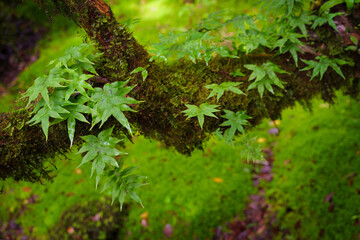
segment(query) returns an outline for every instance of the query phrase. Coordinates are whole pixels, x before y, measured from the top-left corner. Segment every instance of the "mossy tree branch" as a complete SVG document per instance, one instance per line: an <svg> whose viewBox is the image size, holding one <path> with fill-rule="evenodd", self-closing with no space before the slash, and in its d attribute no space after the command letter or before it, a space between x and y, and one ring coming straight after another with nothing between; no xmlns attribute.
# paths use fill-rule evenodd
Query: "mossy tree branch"
<svg viewBox="0 0 360 240"><path fill-rule="evenodd" d="M157 62L149 62L149 55L127 30L116 21L109 6L101 0L86 1L82 0L68 0L62 1L52 0L55 4L78 23L104 54L96 66L100 76L110 82L130 80L130 84L136 86L129 95L143 102L133 107L137 113L127 112L126 116L132 124L144 136L159 140L183 153L189 154L195 148L200 147L209 134L217 129L223 120L214 118L206 118L203 130L195 119L187 120L182 112L187 104L199 105L206 101L212 104L219 104L219 109L228 109L233 111L244 110L252 117L250 126L256 126L263 118L277 119L283 109L292 106L297 102L308 103L311 98L319 95L331 103L337 89L343 89L345 93L356 96L358 92L360 56L357 51L346 51L350 35L360 39L360 34L356 28L360 23L359 4L348 16L342 15L337 18L338 29L345 27L347 31L337 32L328 25L309 32L314 37L303 40L305 44L304 52L298 57L309 60L319 55L324 54L353 60L354 64L341 66L346 79L344 80L331 69L326 72L322 80L310 80L311 73L299 70L306 66L301 61L297 67L288 53L279 55L268 49L266 53L245 54L236 59L223 58L219 57L212 60L208 65L181 60L172 64ZM39 126L29 126L24 124L30 117L26 110L18 110L13 113L0 114L0 178L4 179L12 177L18 180L38 181L42 177L49 177L43 166L43 162L45 158L68 150L69 146L65 123L52 126L49 131L49 139L47 143ZM266 92L261 98L256 89L247 91L249 84L248 78L251 72L242 66L246 64L261 64L269 60L291 74L282 74L278 76L286 83L284 89L276 88L276 95ZM213 83L220 83L225 81L242 82L240 88L248 95L238 95L228 92L217 103L215 99L207 99L209 92L204 86ZM74 144L81 142L79 136L90 134L88 124L78 123ZM140 75L129 75L131 71L137 67L149 65L147 78L145 82ZM112 118L103 128L116 125L119 133L124 129ZM229 74L237 69L247 73L247 77L234 77ZM94 80L93 85L102 86L104 84ZM336 10L341 11L344 6L340 5ZM91 133L101 131L94 128Z"/></svg>

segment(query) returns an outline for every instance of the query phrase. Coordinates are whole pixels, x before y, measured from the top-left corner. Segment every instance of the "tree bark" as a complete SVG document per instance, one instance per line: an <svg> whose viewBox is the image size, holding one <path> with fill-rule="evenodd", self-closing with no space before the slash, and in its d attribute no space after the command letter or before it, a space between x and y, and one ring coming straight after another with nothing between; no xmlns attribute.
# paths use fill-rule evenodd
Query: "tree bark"
<svg viewBox="0 0 360 240"><path fill-rule="evenodd" d="M74 19L86 32L104 54L96 66L99 75L111 82L130 80L130 85L137 85L129 95L143 102L133 107L137 113L127 112L126 115L132 125L143 135L160 141L182 153L189 154L196 148L200 148L211 132L215 131L223 121L219 118L206 118L203 130L194 118L187 120L182 111L186 109L185 104L193 104L198 106L206 101L212 104L220 105L219 109L228 109L234 111L245 110L251 118L251 128L265 118L275 119L280 117L281 111L285 108L293 106L297 102L308 104L310 99L318 95L332 103L336 90L341 89L347 94L354 96L358 95L360 53L343 50L349 43L350 34L360 40L360 32L355 28L360 22L359 4L356 6L349 16L341 15L336 20L339 30L346 26L347 32L336 32L329 26L323 26L314 32L317 37L313 39L303 39L307 44L299 58L312 59L322 53L330 53L337 48L336 57L349 58L354 60L354 66L345 65L341 68L346 78L345 81L331 69L327 70L322 80L310 80L309 72L300 70L306 66L301 61L297 67L289 54L276 55L274 51L266 54L243 55L236 59L231 59L218 57L212 60L209 65L193 63L183 59L173 64L158 62L149 62L149 55L127 30L117 22L109 6L103 0L69 0L61 1L53 0L66 14ZM0 178L5 179L11 176L17 180L37 181L41 178L48 176L43 164L45 158L68 150L69 144L65 125L60 123L49 128L49 139L47 143L39 126L29 126L24 124L30 117L27 111L20 109L14 113L0 114ZM279 74L280 79L286 83L284 89L276 88L277 95L266 92L261 99L256 89L247 92L249 71L242 66L246 64L262 64L269 59L291 74ZM237 95L228 91L217 103L215 99L207 99L209 92L204 86L213 83L220 83L226 81L241 82L240 89L248 95ZM74 144L80 143L80 136L100 132L94 128L90 133L89 125L78 122ZM131 71L140 66L147 66L148 76L145 82L140 74L130 75ZM119 132L124 129L112 118L102 128L104 129L115 124ZM229 74L239 68L248 77L234 77ZM338 11L343 10L344 6L337 6Z"/></svg>

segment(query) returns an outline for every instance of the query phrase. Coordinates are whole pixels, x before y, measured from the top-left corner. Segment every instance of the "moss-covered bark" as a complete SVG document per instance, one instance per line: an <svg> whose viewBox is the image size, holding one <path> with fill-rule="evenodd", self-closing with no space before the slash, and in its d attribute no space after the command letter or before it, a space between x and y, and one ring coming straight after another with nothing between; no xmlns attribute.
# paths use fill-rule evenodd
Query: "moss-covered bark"
<svg viewBox="0 0 360 240"><path fill-rule="evenodd" d="M117 23L109 7L102 0L90 1L70 1L62 1L64 11L70 16L74 18L79 25L85 29L91 39L97 43L100 50L104 52L103 58L97 65L97 69L101 76L110 81L121 81L131 78L130 85L137 85L129 95L143 102L133 107L138 112L126 114L130 122L144 136L159 140L170 146L175 147L179 152L189 154L195 148L200 147L209 134L217 129L223 120L214 118L206 118L204 128L201 129L195 118L187 120L182 112L185 108L185 104L199 105L205 101L220 105L219 109L227 109L235 111L244 110L251 116L251 126L255 126L264 118L269 117L275 119L279 117L283 109L294 105L296 101L307 103L312 97L320 95L326 100L331 102L334 96L334 91L341 88L344 92L354 96L358 94L359 70L360 59L358 52L346 51L345 47L349 44L346 39L351 35L358 34L355 27L359 24L359 10L357 6L352 15L346 19L351 26L347 26L348 32L338 34L329 25L318 29L313 34L317 36L308 48L300 57L304 59L313 59L320 53L352 60L353 66L345 65L341 68L346 77L346 81L331 69L327 71L321 81L317 80L310 81L311 72L299 70L306 66L300 61L297 67L293 62L292 58L288 54L278 55L266 54L244 55L237 59L216 58L207 66L203 64L194 64L185 60L170 64L155 62L148 63L148 54L136 41L128 31ZM66 151L70 145L67 139L67 133L63 124L52 126L49 133L49 139L47 143L39 126L28 126L23 124L29 117L28 112L20 111L16 113L1 115L0 134L0 178L4 179L10 177L34 181L48 175L43 168L42 161L48 156L53 157L56 152ZM261 99L256 89L246 92L249 85L248 77L234 78L229 74L238 68L248 75L251 73L242 66L246 64L260 64L270 60L289 73L278 75L286 83L284 89L277 88L275 96L267 91ZM248 95L237 95L228 91L217 104L215 99L207 99L209 92L204 86L211 83L220 83L226 81L242 82L240 88ZM139 66L147 66L148 76L145 82L139 74L130 76L129 72ZM78 123L75 144L80 141L79 136L89 134L89 125ZM113 118L103 129L115 123ZM92 130L91 134L96 134L97 130Z"/></svg>

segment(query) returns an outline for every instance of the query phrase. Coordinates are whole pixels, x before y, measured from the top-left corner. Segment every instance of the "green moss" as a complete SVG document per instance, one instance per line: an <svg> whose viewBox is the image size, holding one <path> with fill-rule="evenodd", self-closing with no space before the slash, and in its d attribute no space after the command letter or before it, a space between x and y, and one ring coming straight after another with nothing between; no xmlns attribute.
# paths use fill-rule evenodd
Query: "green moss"
<svg viewBox="0 0 360 240"><path fill-rule="evenodd" d="M108 203L112 200L109 197L105 198L104 197L95 201L85 202L79 202L64 211L59 222L55 224L53 228L49 232L48 239L60 240L71 239L81 239L85 240L92 239L116 239L120 230L123 226L125 218L127 214L127 208L120 213L118 205L111 205Z"/></svg>
<svg viewBox="0 0 360 240"><path fill-rule="evenodd" d="M360 108L359 103L348 97L338 96L337 102L332 107L320 101L314 101L313 114L299 108L285 111L283 115L283 120L280 125L280 133L274 153L276 159L273 167L274 179L270 184L266 184L268 196L274 210L278 212L278 221L282 229L288 229L292 237L299 239L355 239L359 233L358 216L360 212L358 205L360 198L359 192L360 180L357 174L360 170L359 144L360 134L359 130Z"/></svg>
<svg viewBox="0 0 360 240"><path fill-rule="evenodd" d="M125 224L125 234L130 234L123 239L164 239L163 230L166 224L170 224L173 229L172 239L211 239L214 230L236 214L242 215L242 211L246 205L248 194L252 193L254 189L251 183L251 167L241 161L240 150L222 142L211 139L206 145L205 151L196 151L189 157L168 150L162 145L157 142L147 140L142 137L135 139L135 144L127 146L128 154L125 158L125 163L131 165L139 165L138 174L148 176L149 184L138 192L146 208L141 208L134 204L130 208L128 220ZM141 214L147 212L148 228L141 225Z"/></svg>
<svg viewBox="0 0 360 240"><path fill-rule="evenodd" d="M129 95L143 102L134 108L139 112L128 116L131 122L147 137L162 141L168 146L174 146L179 152L189 154L196 148L202 148L202 142L208 138L208 134L216 130L221 122L222 118L206 118L204 128L200 128L195 118L187 120L182 112L185 108L185 104L199 105L205 102L220 105L219 109L228 109L233 111L244 110L252 117L250 121L253 126L257 125L264 118L278 119L281 115L281 110L294 105L296 101L306 102L313 97L320 94L326 101L331 101L335 97L334 90L346 85L346 90L350 88L349 82L335 77L332 73L328 73L327 78L320 81L310 81L306 73L301 71L293 65L289 65L286 57L268 57L248 55L236 60L220 59L215 59L207 66L201 63L196 64L183 60L171 64L161 63L151 63L147 70L150 74L144 83L140 77L131 80L132 84L138 85ZM278 76L285 82L285 89L275 88L276 95L266 92L262 99L256 89L248 91L249 82L246 78L235 78L229 75L233 69L240 69L249 76L249 71L243 67L243 62L257 64L265 62L268 58L285 70L292 73L291 75L282 74ZM228 91L217 103L215 98L207 99L209 92L204 86L211 83L220 83L225 81L235 81L243 82L239 87L248 95L237 95Z"/></svg>

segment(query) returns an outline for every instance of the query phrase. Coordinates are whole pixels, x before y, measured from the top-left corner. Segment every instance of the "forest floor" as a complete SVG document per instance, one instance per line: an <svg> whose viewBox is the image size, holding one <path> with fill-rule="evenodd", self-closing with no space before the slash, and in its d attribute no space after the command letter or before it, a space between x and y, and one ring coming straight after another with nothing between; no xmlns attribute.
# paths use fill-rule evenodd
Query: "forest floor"
<svg viewBox="0 0 360 240"><path fill-rule="evenodd" d="M256 193L249 195L249 202L244 211L245 217L241 219L238 215L231 221L226 224L226 228L225 232L220 225L217 229L213 240L234 240L232 239L243 240L249 239L258 240L263 240L272 239L275 235L281 234L283 238L287 235L285 231L280 232L280 228L277 222L277 215L272 209L271 204L266 201L266 189L259 185L259 180L261 179L271 183L273 178L272 169L274 158L273 148L265 148L262 150L266 161L259 162L257 168L260 171L253 170L252 175L253 185L256 189ZM279 128L274 128L271 130L277 132Z"/></svg>

